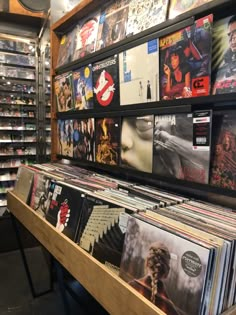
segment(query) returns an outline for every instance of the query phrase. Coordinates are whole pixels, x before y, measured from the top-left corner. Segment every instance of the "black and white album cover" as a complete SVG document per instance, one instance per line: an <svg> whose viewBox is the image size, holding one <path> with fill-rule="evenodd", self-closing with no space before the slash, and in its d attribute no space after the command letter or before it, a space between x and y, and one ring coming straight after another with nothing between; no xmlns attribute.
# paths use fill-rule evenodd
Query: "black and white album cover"
<svg viewBox="0 0 236 315"><path fill-rule="evenodd" d="M147 116L133 117L123 117L122 121L121 134L121 166L146 172L151 173L152 171L153 142L153 131L154 115L145 115Z"/></svg>
<svg viewBox="0 0 236 315"><path fill-rule="evenodd" d="M166 115L159 115L155 116L153 148L153 173L164 176L196 182L203 183L208 183L209 175L210 149L209 145L203 146L204 147L194 145L193 138L193 118L192 114L180 113L182 114ZM199 136L198 143L203 137L203 136ZM205 132L204 137L206 137Z"/></svg>
<svg viewBox="0 0 236 315"><path fill-rule="evenodd" d="M111 108L119 106L119 89L118 66L118 59L117 54L113 56L96 63L94 63L92 67L93 71L93 84L94 100L95 108L104 108L108 107Z"/></svg>

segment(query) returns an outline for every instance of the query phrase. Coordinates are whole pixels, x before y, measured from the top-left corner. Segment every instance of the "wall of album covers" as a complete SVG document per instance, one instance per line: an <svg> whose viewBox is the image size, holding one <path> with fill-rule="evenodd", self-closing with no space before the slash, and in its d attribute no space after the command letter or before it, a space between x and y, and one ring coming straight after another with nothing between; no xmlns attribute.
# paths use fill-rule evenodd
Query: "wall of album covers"
<svg viewBox="0 0 236 315"><path fill-rule="evenodd" d="M191 1L192 6L184 7L184 1L143 1L121 0L110 3L104 8L91 14L80 21L72 30L61 37L54 87L57 117L57 154L74 160L118 167L124 172L131 170L153 174L159 178L166 179L170 178L211 185L232 190L236 189L236 111L225 106L217 109L204 98L221 94L228 95L236 92L235 75L236 57L235 53L236 29L236 14L218 19L212 14L204 15L204 11L190 26L183 27L159 37L152 31L155 26L184 13L188 9L192 9L213 1ZM133 42L132 37L150 28L149 35ZM177 105L181 105L181 99L185 104L194 104L180 110ZM115 46L110 55L105 47ZM106 57L102 58L102 51L106 51Z"/></svg>

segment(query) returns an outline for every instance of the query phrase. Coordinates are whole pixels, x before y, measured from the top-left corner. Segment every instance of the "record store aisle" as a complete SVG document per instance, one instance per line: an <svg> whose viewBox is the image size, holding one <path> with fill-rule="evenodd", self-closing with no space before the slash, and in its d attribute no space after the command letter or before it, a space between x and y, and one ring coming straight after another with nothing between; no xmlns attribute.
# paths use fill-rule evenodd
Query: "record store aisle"
<svg viewBox="0 0 236 315"><path fill-rule="evenodd" d="M43 314L46 315L52 314L63 315L63 305L57 289L45 295L35 299L32 296L21 256L19 250L0 254L0 273L1 277L0 286L0 315L12 314L13 315L39 315ZM33 280L34 285L37 291L47 290L49 287L48 269L41 252L40 248L36 247L36 248L27 249L26 254Z"/></svg>
<svg viewBox="0 0 236 315"><path fill-rule="evenodd" d="M0 315L5 315L9 314L14 315L95 315L109 315L84 289L82 289L78 282L74 281L74 290L80 298L80 304L78 303L67 293L66 298L68 302L70 311L66 313L60 292L58 288L58 284L54 282L54 290L44 295L37 298L33 298L30 289L20 252L17 250L0 254L0 273L1 277L0 284ZM36 293L46 291L50 288L49 279L50 279L49 270L44 256L41 247L36 247L34 248L26 249L25 252L33 283Z"/></svg>

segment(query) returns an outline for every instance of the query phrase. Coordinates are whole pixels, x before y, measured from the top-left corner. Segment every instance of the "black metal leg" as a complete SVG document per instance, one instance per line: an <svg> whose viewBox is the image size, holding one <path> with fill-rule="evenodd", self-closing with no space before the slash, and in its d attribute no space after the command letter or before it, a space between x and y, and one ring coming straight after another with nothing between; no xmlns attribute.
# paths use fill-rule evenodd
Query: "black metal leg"
<svg viewBox="0 0 236 315"><path fill-rule="evenodd" d="M29 284L31 291L32 296L35 298L39 297L48 293L52 291L53 289L53 285L52 272L51 270L52 266L50 266L50 286L49 290L44 291L39 293L36 293L33 283L29 268L25 254L21 239L18 227L17 226L16 220L12 213L11 214L11 220L15 231L16 237L21 255L26 273Z"/></svg>
<svg viewBox="0 0 236 315"><path fill-rule="evenodd" d="M63 303L64 309L66 315L70 315L70 308L69 303L67 298L66 293L67 292L64 279L64 275L63 268L58 261L54 260L54 265L56 272L57 279L58 283L59 289Z"/></svg>

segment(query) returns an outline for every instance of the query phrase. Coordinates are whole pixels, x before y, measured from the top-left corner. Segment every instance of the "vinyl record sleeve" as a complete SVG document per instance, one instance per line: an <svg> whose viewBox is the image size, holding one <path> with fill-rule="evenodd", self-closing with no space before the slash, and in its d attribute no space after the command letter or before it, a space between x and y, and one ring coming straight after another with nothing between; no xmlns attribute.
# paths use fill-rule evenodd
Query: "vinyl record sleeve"
<svg viewBox="0 0 236 315"><path fill-rule="evenodd" d="M64 234L70 238L70 239L74 240L79 222L81 214L83 198L81 196L81 192L77 189L66 185L61 182L51 182L51 188L53 191L50 204L46 215L46 219L53 225L55 226L58 231Z"/></svg>
<svg viewBox="0 0 236 315"><path fill-rule="evenodd" d="M95 133L94 118L90 118L86 119L74 119L73 122L73 157L79 160L92 161L96 160L95 159Z"/></svg>
<svg viewBox="0 0 236 315"><path fill-rule="evenodd" d="M235 190L236 188L236 111L225 111L217 113L213 117L214 131L214 135L212 141L212 163L211 168L210 183L215 186L228 189Z"/></svg>
<svg viewBox="0 0 236 315"><path fill-rule="evenodd" d="M89 66L82 67L74 71L73 72L73 84L74 106L76 110L80 110L91 109L93 108L93 90L92 73L92 69L91 65L87 65Z"/></svg>
<svg viewBox="0 0 236 315"><path fill-rule="evenodd" d="M54 82L54 88L56 100L57 112L65 112L74 109L73 91L73 87L72 72L69 72L55 77Z"/></svg>
<svg viewBox="0 0 236 315"><path fill-rule="evenodd" d="M96 63L92 64L93 74L93 82L94 102L95 108L111 108L119 106L119 81L118 74L119 76L118 69L118 55L113 56Z"/></svg>
<svg viewBox="0 0 236 315"><path fill-rule="evenodd" d="M160 98L166 100L172 99L205 96L209 95L211 78L211 60L212 38L212 31L213 15L209 15L195 21L193 25L166 36L159 39L160 52Z"/></svg>
<svg viewBox="0 0 236 315"><path fill-rule="evenodd" d="M63 66L64 65L72 61L73 54L74 52L75 38L76 26L74 29L66 34L63 35L60 42L58 57L57 63L57 67Z"/></svg>
<svg viewBox="0 0 236 315"><path fill-rule="evenodd" d="M208 183L209 179L210 157L210 148L209 146L197 149L196 151L193 141L193 119L192 114L182 113L181 114L169 115L159 115L155 116L154 138L153 141L153 173L164 176L196 182L203 183Z"/></svg>
<svg viewBox="0 0 236 315"><path fill-rule="evenodd" d="M73 157L73 120L69 119L70 120L60 120L60 118L57 122L57 154L59 155Z"/></svg>
<svg viewBox="0 0 236 315"><path fill-rule="evenodd" d="M21 199L24 203L28 203L30 198L32 187L33 182L34 174L33 170L32 170L26 166L20 166L18 170L15 185L13 191L13 193Z"/></svg>
<svg viewBox="0 0 236 315"><path fill-rule="evenodd" d="M148 116L132 117L123 117L122 121L121 134L121 165L122 167L134 169L150 173L152 172L153 138L153 133L154 115L146 115Z"/></svg>
<svg viewBox="0 0 236 315"><path fill-rule="evenodd" d="M236 49L235 45L236 35L236 16L231 16L220 20L214 23L213 33L212 68L212 94L218 94L231 93L236 92Z"/></svg>
<svg viewBox="0 0 236 315"><path fill-rule="evenodd" d="M51 193L49 189L51 181L51 178L39 172L35 172L34 174L34 178L32 187L32 191L30 201L30 207L34 209L37 213L43 217L47 216L46 215L47 210L49 206L50 202Z"/></svg>
<svg viewBox="0 0 236 315"><path fill-rule="evenodd" d="M140 32L148 29L165 21L166 19L167 12L169 0L131 0L129 3L129 11L127 24L126 31L126 36L134 35Z"/></svg>
<svg viewBox="0 0 236 315"><path fill-rule="evenodd" d="M154 39L146 43L124 51L119 54L119 70L120 92L120 105L125 105L159 101L159 46L158 39Z"/></svg>
<svg viewBox="0 0 236 315"><path fill-rule="evenodd" d="M129 0L115 0L106 7L101 14L99 22L97 41L96 50L100 50L100 49L108 46L121 40L125 38L126 32L126 27L128 16L129 7L128 6Z"/></svg>
<svg viewBox="0 0 236 315"><path fill-rule="evenodd" d="M74 44L73 60L77 60L95 51L96 45L97 35L100 16L100 11L96 12L92 15L88 16L79 22L79 23L75 29Z"/></svg>
<svg viewBox="0 0 236 315"><path fill-rule="evenodd" d="M200 6L209 2L214 1L212 0L170 0L170 4L168 18L171 19L172 19L179 15L183 13L195 9L193 8L197 8Z"/></svg>
<svg viewBox="0 0 236 315"><path fill-rule="evenodd" d="M95 120L96 129L95 146L95 161L99 163L111 165L119 165L120 140L120 118L103 118L101 119L99 118Z"/></svg>
<svg viewBox="0 0 236 315"><path fill-rule="evenodd" d="M130 218L128 224L123 251L122 260L120 270L120 276L142 294L156 305L167 314L195 314L199 314L202 294L210 256L210 250L174 234L135 218ZM153 297L150 280L151 266L151 259L155 259L155 255L160 258L163 265L162 274L157 282L157 290ZM149 275L144 271L147 264L148 259L150 268Z"/></svg>

